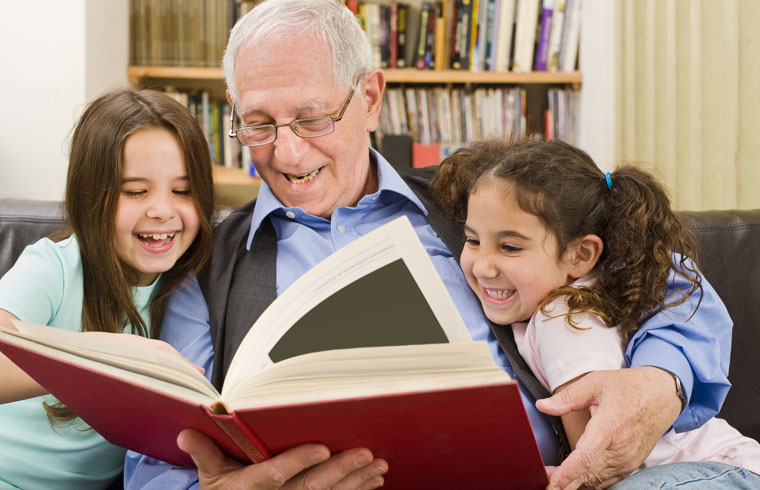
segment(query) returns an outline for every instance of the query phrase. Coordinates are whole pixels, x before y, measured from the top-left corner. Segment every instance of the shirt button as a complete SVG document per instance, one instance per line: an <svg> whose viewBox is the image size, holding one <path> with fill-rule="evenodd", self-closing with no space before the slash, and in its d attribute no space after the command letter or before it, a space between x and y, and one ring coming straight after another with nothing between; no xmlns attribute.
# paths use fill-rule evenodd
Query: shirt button
<svg viewBox="0 0 760 490"><path fill-rule="evenodd" d="M295 218L295 213L291 211L287 211L286 214L287 217L291 219Z"/></svg>
<svg viewBox="0 0 760 490"><path fill-rule="evenodd" d="M345 232L345 228L344 226L339 224L337 227L338 231L341 231L339 232L343 233Z"/></svg>

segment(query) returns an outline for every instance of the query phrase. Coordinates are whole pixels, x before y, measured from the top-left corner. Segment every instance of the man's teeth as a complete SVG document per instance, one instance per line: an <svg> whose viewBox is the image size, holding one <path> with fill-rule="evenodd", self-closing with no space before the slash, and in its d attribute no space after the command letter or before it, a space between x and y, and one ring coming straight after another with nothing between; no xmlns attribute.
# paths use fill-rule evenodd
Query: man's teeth
<svg viewBox="0 0 760 490"><path fill-rule="evenodd" d="M513 290L495 289L485 288L487 295L495 299L505 299L509 297L513 294Z"/></svg>
<svg viewBox="0 0 760 490"><path fill-rule="evenodd" d="M298 176L293 175L289 174L286 174L287 178L293 183L300 184L305 183L311 180L319 173L320 169L317 169L304 175Z"/></svg>
<svg viewBox="0 0 760 490"><path fill-rule="evenodd" d="M174 237L174 233L152 234L142 234L142 233L138 235L142 238L149 239L157 240L155 241L169 239Z"/></svg>

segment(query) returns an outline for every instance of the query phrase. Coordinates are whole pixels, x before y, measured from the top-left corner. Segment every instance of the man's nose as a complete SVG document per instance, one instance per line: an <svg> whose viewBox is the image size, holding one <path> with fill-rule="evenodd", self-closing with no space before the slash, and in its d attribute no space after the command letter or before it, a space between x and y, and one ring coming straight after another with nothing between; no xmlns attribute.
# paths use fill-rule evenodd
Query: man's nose
<svg viewBox="0 0 760 490"><path fill-rule="evenodd" d="M277 129L278 132L276 140L272 143L274 146L274 156L280 162L287 164L295 164L299 163L301 159L308 149L309 144L307 140L296 135L291 126L282 126Z"/></svg>

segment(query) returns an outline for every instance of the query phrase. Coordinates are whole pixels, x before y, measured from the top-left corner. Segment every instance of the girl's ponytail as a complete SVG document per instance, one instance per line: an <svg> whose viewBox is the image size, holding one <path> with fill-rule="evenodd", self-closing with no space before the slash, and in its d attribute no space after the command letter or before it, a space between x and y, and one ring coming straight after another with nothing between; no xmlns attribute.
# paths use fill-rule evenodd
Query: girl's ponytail
<svg viewBox="0 0 760 490"><path fill-rule="evenodd" d="M684 303L692 293L701 288L701 277L696 267L697 249L695 236L672 209L665 189L648 172L631 165L625 165L604 176L600 183L606 190L603 194L605 213L600 232L605 248L600 260L601 273L595 288L614 305L605 311L609 325L619 325L624 341L628 340L644 321L667 306L674 306ZM667 284L671 273L683 277L690 285L688 291L681 291L679 297L667 297Z"/></svg>

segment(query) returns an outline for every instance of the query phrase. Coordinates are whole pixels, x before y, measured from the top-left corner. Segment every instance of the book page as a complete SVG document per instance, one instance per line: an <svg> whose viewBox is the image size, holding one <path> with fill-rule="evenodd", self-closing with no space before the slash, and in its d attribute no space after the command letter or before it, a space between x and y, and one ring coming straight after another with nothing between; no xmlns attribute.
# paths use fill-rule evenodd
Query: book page
<svg viewBox="0 0 760 490"><path fill-rule="evenodd" d="M62 358L66 354L68 359L80 359L82 365L84 360L116 368L126 373L133 373L187 388L214 399L218 398L218 393L210 382L198 371L180 356L151 347L143 343L135 343L123 337L130 334L99 334L71 331L53 327L12 320L17 331L0 327L3 337L11 336L27 340L26 346L45 353L50 356Z"/></svg>
<svg viewBox="0 0 760 490"><path fill-rule="evenodd" d="M289 359L267 366L224 394L225 402L232 410L305 403L346 398L354 398L495 384L513 382L508 374L495 364L485 341L473 341L425 345L386 346L316 352Z"/></svg>
<svg viewBox="0 0 760 490"><path fill-rule="evenodd" d="M225 383L223 393L253 373L274 362L308 352L346 348L467 341L471 338L446 288L407 218L401 217L376 229L339 250L318 264L296 281L266 309L247 334L231 363Z"/></svg>

